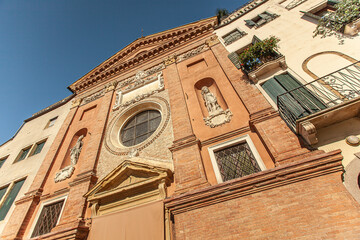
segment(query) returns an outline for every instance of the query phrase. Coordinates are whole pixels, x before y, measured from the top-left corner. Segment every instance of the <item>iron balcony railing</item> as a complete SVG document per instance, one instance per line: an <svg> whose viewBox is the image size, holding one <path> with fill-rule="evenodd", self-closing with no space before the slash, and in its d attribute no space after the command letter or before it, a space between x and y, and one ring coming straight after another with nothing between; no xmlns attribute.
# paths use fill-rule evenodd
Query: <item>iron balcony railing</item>
<svg viewBox="0 0 360 240"><path fill-rule="evenodd" d="M320 111L337 105L349 100L355 99L360 96L360 60L348 66L327 75L304 85L291 90L278 96L277 101L279 112L283 119L295 130L297 120Z"/></svg>

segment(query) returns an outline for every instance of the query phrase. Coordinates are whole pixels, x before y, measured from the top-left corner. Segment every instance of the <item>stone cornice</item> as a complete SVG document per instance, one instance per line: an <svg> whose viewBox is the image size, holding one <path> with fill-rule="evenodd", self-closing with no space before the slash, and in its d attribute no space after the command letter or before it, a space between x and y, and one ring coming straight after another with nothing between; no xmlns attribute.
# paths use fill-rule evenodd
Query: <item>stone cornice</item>
<svg viewBox="0 0 360 240"><path fill-rule="evenodd" d="M221 202L259 192L293 183L331 173L343 171L341 150L336 150L331 152L320 154L292 163L278 167L240 178L232 180L212 186L197 190L169 198L164 201L166 209L170 210L172 214L178 214Z"/></svg>
<svg viewBox="0 0 360 240"><path fill-rule="evenodd" d="M125 71L141 64L179 46L195 38L210 32L216 24L216 17L212 17L207 19L202 20L179 27L155 34L140 38L127 46L95 68L87 74L68 87L72 91L78 93L83 91L89 87L96 85L108 79L116 76ZM133 53L137 53L134 57L129 58ZM147 49L142 52L141 49Z"/></svg>

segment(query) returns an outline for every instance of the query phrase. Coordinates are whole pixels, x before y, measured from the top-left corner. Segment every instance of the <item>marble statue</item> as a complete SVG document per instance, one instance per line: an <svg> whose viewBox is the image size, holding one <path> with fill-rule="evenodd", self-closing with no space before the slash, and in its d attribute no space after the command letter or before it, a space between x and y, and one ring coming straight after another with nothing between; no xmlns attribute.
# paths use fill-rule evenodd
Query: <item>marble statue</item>
<svg viewBox="0 0 360 240"><path fill-rule="evenodd" d="M81 135L78 139L74 147L70 149L70 155L71 165L75 165L77 162L83 145L83 141L82 140L84 137L84 135Z"/></svg>
<svg viewBox="0 0 360 240"><path fill-rule="evenodd" d="M205 102L205 105L207 109L210 116L211 116L218 113L218 112L223 111L223 110L219 104L218 103L216 96L212 93L210 91L208 87L207 86L203 86L205 87L202 87L201 92L203 98Z"/></svg>

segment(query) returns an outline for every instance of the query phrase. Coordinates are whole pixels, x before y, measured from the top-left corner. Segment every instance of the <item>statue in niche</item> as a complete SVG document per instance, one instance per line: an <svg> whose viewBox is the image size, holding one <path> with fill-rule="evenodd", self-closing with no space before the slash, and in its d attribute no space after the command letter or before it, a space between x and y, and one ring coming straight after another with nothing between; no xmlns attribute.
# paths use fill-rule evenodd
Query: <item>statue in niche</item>
<svg viewBox="0 0 360 240"><path fill-rule="evenodd" d="M83 141L82 140L84 137L84 135L81 135L78 139L74 147L70 149L70 155L71 165L75 165L77 162L83 145Z"/></svg>
<svg viewBox="0 0 360 240"><path fill-rule="evenodd" d="M207 86L203 86L205 87L202 87L201 92L203 98L205 102L205 105L210 116L214 115L220 112L223 112L223 110L219 104L218 103L216 96L212 93L210 91L208 87Z"/></svg>

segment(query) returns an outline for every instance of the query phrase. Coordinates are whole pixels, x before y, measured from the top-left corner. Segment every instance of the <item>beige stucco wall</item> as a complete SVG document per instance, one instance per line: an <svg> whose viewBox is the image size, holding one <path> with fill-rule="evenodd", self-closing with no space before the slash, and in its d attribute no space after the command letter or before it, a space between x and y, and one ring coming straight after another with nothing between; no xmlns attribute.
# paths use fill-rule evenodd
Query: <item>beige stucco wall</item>
<svg viewBox="0 0 360 240"><path fill-rule="evenodd" d="M344 157L343 162L345 168L355 157L354 153L360 152L360 146L351 146L346 143L346 137L352 135L360 137L360 118L356 117L347 120L318 130L318 138L319 142L314 146L327 152L341 148L343 157Z"/></svg>
<svg viewBox="0 0 360 240"><path fill-rule="evenodd" d="M221 42L229 52L236 52L251 43L254 35L261 39L267 38L274 35L280 39L279 46L279 52L286 57L287 69L277 68L261 76L254 85L262 92L264 96L275 109L277 109L276 105L270 98L262 88L261 84L275 75L281 74L283 72L288 72L294 76L303 83L310 82L315 79L303 70L303 64L306 59L315 54L328 51L334 51L339 52L360 61L360 35L352 37L346 36L342 38L342 42L335 36L322 38L320 36L312 37L318 21L305 15L299 11L308 11L321 4L327 2L323 0L309 0L288 11L285 7L292 0L269 0L229 24L214 30ZM358 147L352 147L346 144L345 138L350 135L354 135L359 136L360 132L360 123L358 118L353 118L348 120L322 129L318 129L318 135L319 143L315 146L322 150L329 151L340 148L344 157L343 164L346 166L354 157L354 153L360 151ZM327 53L316 56L307 63L307 68L317 76L315 77L321 77L351 64L351 62L338 55ZM244 20L251 19L264 11L268 11L280 15L280 16L256 29L247 27ZM247 35L229 45L225 45L222 37L236 28L245 31Z"/></svg>
<svg viewBox="0 0 360 240"><path fill-rule="evenodd" d="M229 24L215 30L215 32L219 37L221 42L223 43L222 37L236 28L246 32L247 35L225 47L230 52L236 51L244 47L251 42L254 35L262 39L266 38L273 35L280 39L279 45L280 47L279 51L286 57L286 62L289 68L295 72L306 81L311 81L314 79L302 70L302 64L306 58L316 53L327 51L338 51L358 60L360 60L360 36L349 37L345 37L343 44L335 36L323 38L319 36L313 38L313 31L315 30L317 21L304 15L301 11L306 11L310 10L315 6L323 2L319 0L309 0L290 10L285 9L286 4L280 4L284 0L270 0L261 5ZM319 77L332 72L342 67L351 63L343 60L343 58L336 56L328 56L318 56L309 62L309 68L320 67L320 71L314 72ZM268 11L280 15L279 17L256 29L247 27L244 20L251 19L264 11Z"/></svg>
<svg viewBox="0 0 360 240"><path fill-rule="evenodd" d="M20 191L15 200L15 201L21 198L28 190L50 147L69 111L71 102L69 102L51 111L24 123L24 124L15 137L11 140L0 146L0 159L7 156L9 156L0 169L0 188L5 186L15 181L26 178L26 179ZM14 163L22 149L35 144L45 139L47 139L42 151L38 154L32 156L28 155L24 160ZM4 220L0 221L0 236L14 208L14 204L12 205ZM53 126L46 128L49 121L55 117L58 117Z"/></svg>

